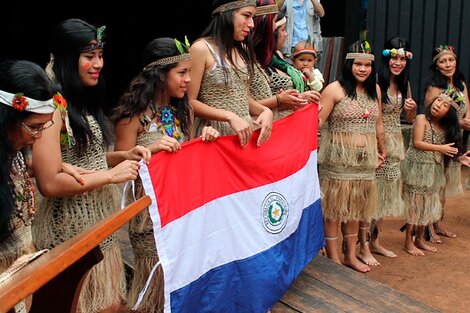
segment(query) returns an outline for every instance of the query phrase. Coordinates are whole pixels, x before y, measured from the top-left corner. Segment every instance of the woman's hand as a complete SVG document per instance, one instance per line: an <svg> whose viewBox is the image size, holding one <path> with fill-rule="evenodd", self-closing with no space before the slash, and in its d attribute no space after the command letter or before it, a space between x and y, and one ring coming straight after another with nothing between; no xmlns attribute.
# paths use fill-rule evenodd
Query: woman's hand
<svg viewBox="0 0 470 313"><path fill-rule="evenodd" d="M320 93L317 91L313 91L309 90L311 91L306 91L301 94L302 98L306 100L307 103L319 103L320 101Z"/></svg>
<svg viewBox="0 0 470 313"><path fill-rule="evenodd" d="M218 131L214 128L210 126L204 126L201 136L202 141L207 142L213 141L219 137L220 135L219 131Z"/></svg>
<svg viewBox="0 0 470 313"><path fill-rule="evenodd" d="M415 101L411 98L406 98L404 102L404 109L408 111L415 111L417 107L417 105Z"/></svg>
<svg viewBox="0 0 470 313"><path fill-rule="evenodd" d="M282 90L278 92L279 102L280 102L278 107L280 111L281 110L289 109L296 110L304 106L308 103L306 99L304 99L298 91L294 89L290 89L288 90Z"/></svg>
<svg viewBox="0 0 470 313"><path fill-rule="evenodd" d="M85 185L85 181L82 177L82 175L94 173L97 172L94 170L90 170L86 169L67 163L63 162L62 165L62 172L66 173L75 178L75 179L79 184L83 186Z"/></svg>
<svg viewBox="0 0 470 313"><path fill-rule="evenodd" d="M470 117L466 117L462 119L460 123L460 127L465 130L470 130Z"/></svg>
<svg viewBox="0 0 470 313"><path fill-rule="evenodd" d="M238 136L240 141L240 145L243 147L247 145L251 137L252 133L251 125L245 120L236 114L232 112L230 112L228 121L231 127Z"/></svg>
<svg viewBox="0 0 470 313"><path fill-rule="evenodd" d="M465 166L470 167L470 150L469 150L461 156L459 158L460 163Z"/></svg>
<svg viewBox="0 0 470 313"><path fill-rule="evenodd" d="M126 152L126 159L129 160L134 160L139 161L143 159L145 163L149 163L151 156L151 152L148 148L138 145L136 145L136 146Z"/></svg>
<svg viewBox="0 0 470 313"><path fill-rule="evenodd" d="M258 126L261 126L261 129L259 137L257 141L257 146L260 146L269 139L272 130L273 114L271 110L267 108L266 107L263 111L253 123Z"/></svg>
<svg viewBox="0 0 470 313"><path fill-rule="evenodd" d="M114 167L108 171L110 184L111 183L117 184L131 180L135 180L138 175L138 171L140 167L138 161L132 160L125 160Z"/></svg>
<svg viewBox="0 0 470 313"><path fill-rule="evenodd" d="M180 144L175 138L165 135L148 147L154 153L162 151L166 151L169 152L174 153L180 150L181 149L181 145Z"/></svg>
<svg viewBox="0 0 470 313"><path fill-rule="evenodd" d="M458 153L458 148L452 146L456 143L447 143L449 144L441 145L440 146L439 152L445 155L452 157Z"/></svg>

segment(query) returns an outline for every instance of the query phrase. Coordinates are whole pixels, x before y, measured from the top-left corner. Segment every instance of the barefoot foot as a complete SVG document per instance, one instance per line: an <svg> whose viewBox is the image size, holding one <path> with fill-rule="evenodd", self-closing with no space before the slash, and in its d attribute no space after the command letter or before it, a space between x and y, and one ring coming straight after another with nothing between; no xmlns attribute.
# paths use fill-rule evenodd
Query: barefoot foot
<svg viewBox="0 0 470 313"><path fill-rule="evenodd" d="M447 237L452 238L456 238L457 236L456 234L450 231L442 229L436 229L436 234Z"/></svg>
<svg viewBox="0 0 470 313"><path fill-rule="evenodd" d="M386 257L395 258L397 255L392 251L388 250L379 244L377 243L371 242L370 247L371 252L373 253L382 255Z"/></svg>
<svg viewBox="0 0 470 313"><path fill-rule="evenodd" d="M344 265L357 271L362 273L366 273L370 271L370 267L367 265L363 263L358 259L357 258L353 259L346 259L346 257L342 265Z"/></svg>
<svg viewBox="0 0 470 313"><path fill-rule="evenodd" d="M414 243L417 248L427 251L435 253L436 251L437 253L437 248L434 247L426 243L426 241L422 240L415 240L415 243Z"/></svg>

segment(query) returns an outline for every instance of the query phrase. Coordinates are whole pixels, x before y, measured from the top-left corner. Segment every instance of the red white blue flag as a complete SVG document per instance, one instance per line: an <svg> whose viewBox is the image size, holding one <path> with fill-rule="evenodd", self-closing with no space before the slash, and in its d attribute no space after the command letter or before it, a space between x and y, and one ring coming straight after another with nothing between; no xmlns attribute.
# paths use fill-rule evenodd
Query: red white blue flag
<svg viewBox="0 0 470 313"><path fill-rule="evenodd" d="M263 313L276 304L293 281L324 245L323 225L317 167L317 124L318 114L316 105L310 105L274 123L271 137L263 146L256 147L257 131L246 148L241 148L237 136L224 136L209 144L198 139L185 143L180 151L174 154L166 153L155 153L147 167L143 166L140 173L147 194L152 198L151 215L154 224L155 238L164 275L165 291L165 312L258 312Z"/></svg>

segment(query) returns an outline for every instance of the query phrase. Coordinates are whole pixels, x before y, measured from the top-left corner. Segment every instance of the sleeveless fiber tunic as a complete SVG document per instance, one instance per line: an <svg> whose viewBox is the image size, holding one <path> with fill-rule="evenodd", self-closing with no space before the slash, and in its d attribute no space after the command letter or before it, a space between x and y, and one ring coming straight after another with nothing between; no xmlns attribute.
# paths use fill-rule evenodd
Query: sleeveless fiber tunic
<svg viewBox="0 0 470 313"><path fill-rule="evenodd" d="M35 243L39 249L52 248L89 228L120 209L119 193L117 185L106 185L86 193L72 196L41 198L39 202L39 208L33 227L33 235ZM92 268L84 282L80 296L79 303L80 312L92 313L120 303L124 299L125 289L125 276L117 234L113 234L100 244L104 256L103 260ZM101 130L96 120L91 116L86 116L94 137L93 142L89 144L83 156L77 157L74 146L70 147L66 144L61 146L62 158L64 162L87 169L100 171L108 169Z"/></svg>
<svg viewBox="0 0 470 313"><path fill-rule="evenodd" d="M401 162L404 158L405 154L405 148L401 129L400 118L402 110L402 96L399 92L395 97L388 95L389 101L383 104L382 113L385 135L386 152L387 154L384 166L376 170L377 190L378 197L377 208L373 216L374 220L386 217L399 217L403 216L404 206L402 195L402 183L400 167Z"/></svg>
<svg viewBox="0 0 470 313"><path fill-rule="evenodd" d="M144 287L152 269L159 260L158 253L156 247L152 221L149 212L148 207L129 222L129 235L134 254L134 272L128 294L128 302L132 308L137 301L139 294ZM143 299L139 307L139 312L154 313L163 312L164 298L163 273L161 267L157 268ZM158 122L152 122L149 127L137 136L136 145L147 146L159 140L163 135L162 128L162 124ZM144 196L145 193L140 176L135 182L134 194L127 195L126 199L130 199L129 203ZM175 129L181 136L178 141L183 142L189 140L184 135L179 123L175 123Z"/></svg>
<svg viewBox="0 0 470 313"><path fill-rule="evenodd" d="M445 188L445 197L456 195L463 194L463 188L461 182L461 163L458 161L450 160L449 164L445 170L446 181ZM462 101L457 112L459 124L465 116L467 109L468 104L464 101ZM460 93L462 96L464 94Z"/></svg>
<svg viewBox="0 0 470 313"><path fill-rule="evenodd" d="M246 69L238 71L227 65L227 69L228 77L225 77L221 61L209 43L205 41L215 61L214 67L203 75L199 92L198 100L209 106L219 109L223 109L235 113L249 123L253 129L252 120L249 111L248 96L249 92L248 73ZM195 121L196 136L200 136L204 126L209 125L218 130L221 136L234 134L234 133L228 122L212 120L206 120L198 118Z"/></svg>
<svg viewBox="0 0 470 313"><path fill-rule="evenodd" d="M444 166L444 159L442 154L437 152L417 150L413 146L413 134L411 134L411 139L410 144L407 150L402 170L403 184L403 192L405 208L405 218L407 223L415 225L420 225L424 226L440 220L442 211L439 193L441 188L445 185ZM444 132L432 132L428 123L425 130L424 141L428 143L441 144L445 144L445 136Z"/></svg>
<svg viewBox="0 0 470 313"><path fill-rule="evenodd" d="M320 165L320 183L322 198L323 215L327 219L344 222L353 221L370 221L376 206L376 193L375 170L377 166L377 155L376 122L378 115L378 109L377 100L370 99L367 95L361 94L354 100L346 96L336 104L328 119L328 128L322 138L318 156L318 161Z"/></svg>

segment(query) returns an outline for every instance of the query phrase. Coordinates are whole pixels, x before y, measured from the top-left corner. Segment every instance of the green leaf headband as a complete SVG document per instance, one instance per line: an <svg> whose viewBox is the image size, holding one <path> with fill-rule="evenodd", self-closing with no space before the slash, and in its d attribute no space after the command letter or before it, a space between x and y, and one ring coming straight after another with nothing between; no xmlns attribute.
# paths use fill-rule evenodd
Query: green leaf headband
<svg viewBox="0 0 470 313"><path fill-rule="evenodd" d="M92 51L96 49L103 49L104 47L104 42L101 40L103 40L104 32L106 28L106 26L104 25L102 26L97 28L96 33L96 39L97 43L93 43L89 44L84 47L83 48L81 52L87 52Z"/></svg>
<svg viewBox="0 0 470 313"><path fill-rule="evenodd" d="M152 62L146 66L145 65L144 70L148 69L154 66L161 65L167 65L189 60L191 59L191 55L189 52L190 44L187 38L187 36L185 36L185 44L181 43L178 39L174 38L176 48L180 54L180 55L173 56L162 58Z"/></svg>

